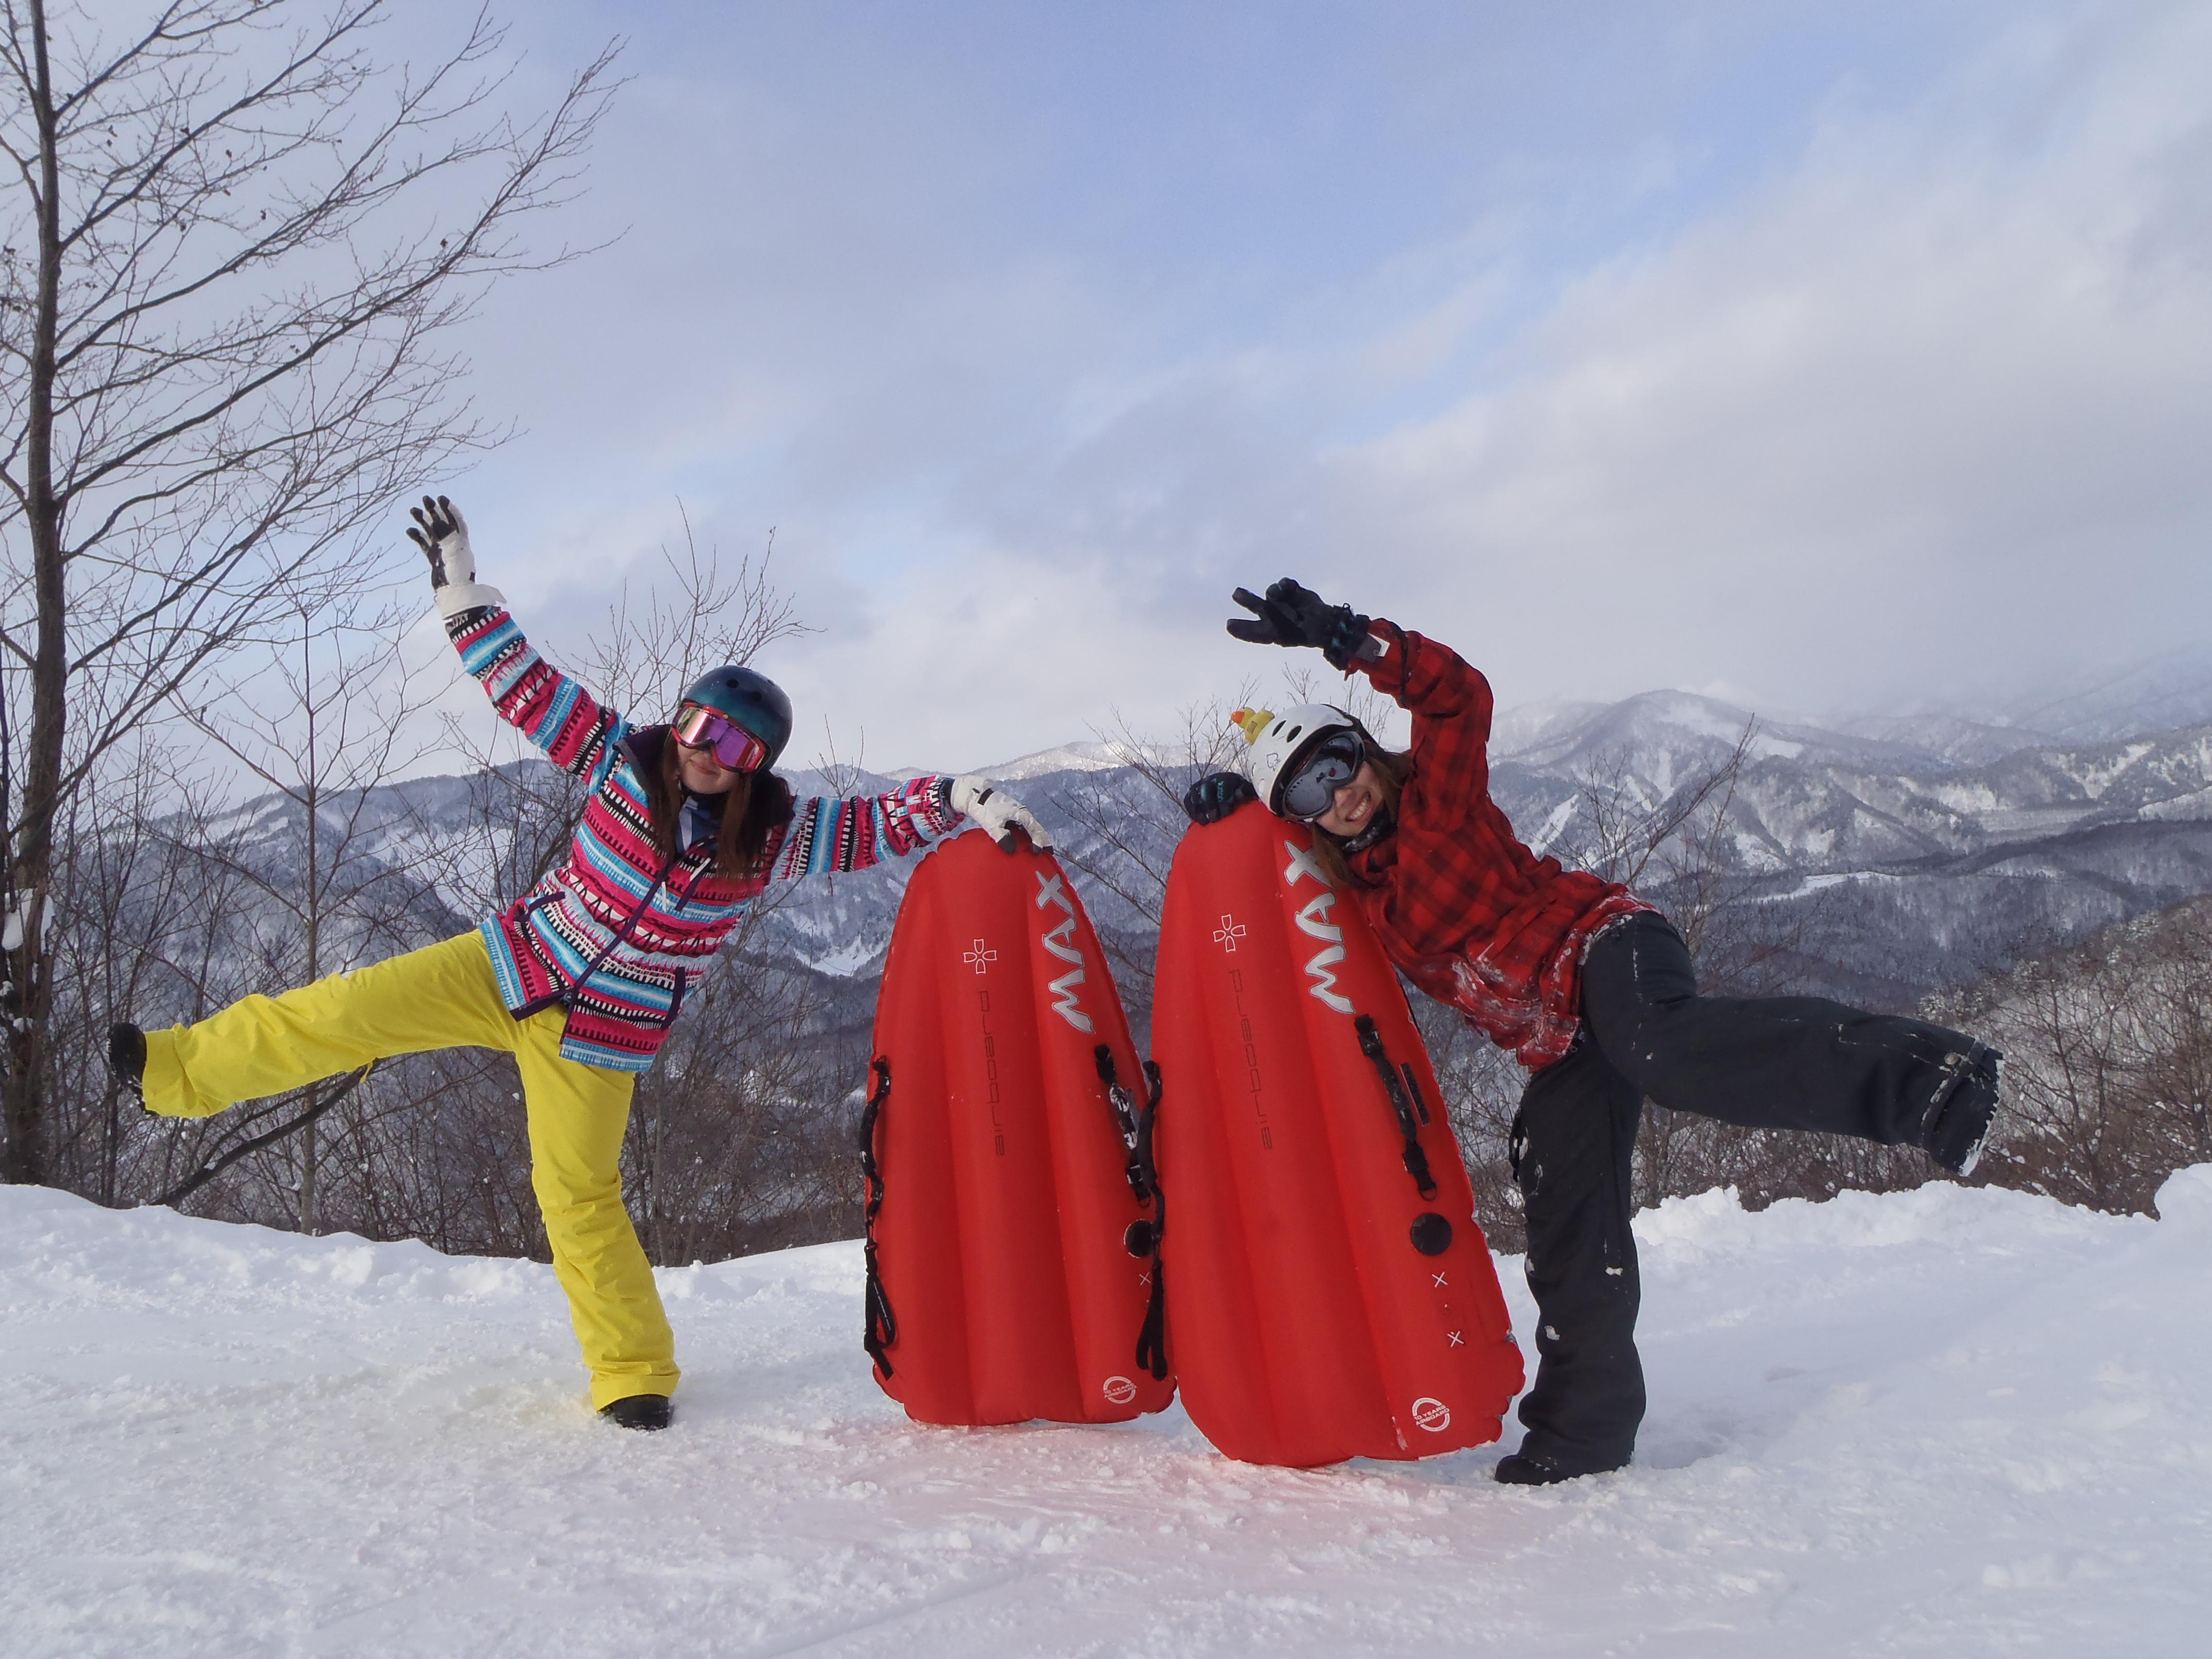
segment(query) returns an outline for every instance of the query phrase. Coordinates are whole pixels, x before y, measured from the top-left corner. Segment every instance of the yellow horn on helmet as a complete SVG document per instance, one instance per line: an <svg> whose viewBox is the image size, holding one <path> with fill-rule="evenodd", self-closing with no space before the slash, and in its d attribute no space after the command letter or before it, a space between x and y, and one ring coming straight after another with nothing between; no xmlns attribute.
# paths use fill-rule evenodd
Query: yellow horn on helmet
<svg viewBox="0 0 2212 1659"><path fill-rule="evenodd" d="M1263 708L1239 708L1231 717L1231 722L1241 730L1248 744L1256 743L1263 732L1275 717L1273 712Z"/></svg>

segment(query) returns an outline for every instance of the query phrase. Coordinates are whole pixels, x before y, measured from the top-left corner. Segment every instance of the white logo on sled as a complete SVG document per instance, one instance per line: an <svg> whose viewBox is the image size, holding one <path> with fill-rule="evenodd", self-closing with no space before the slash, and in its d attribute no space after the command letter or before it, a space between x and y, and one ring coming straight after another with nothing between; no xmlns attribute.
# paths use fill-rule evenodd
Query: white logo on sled
<svg viewBox="0 0 2212 1659"><path fill-rule="evenodd" d="M1106 1379L1103 1389L1105 1399L1111 1404L1118 1407L1130 1403L1135 1397L1137 1390L1134 1382L1126 1376L1116 1375Z"/></svg>
<svg viewBox="0 0 2212 1659"><path fill-rule="evenodd" d="M1329 943L1305 963L1304 972L1316 982L1309 987L1309 994L1339 1013L1353 1014L1354 1005L1334 989L1336 980L1331 968L1346 958L1342 929L1327 920L1339 897L1313 861L1310 851L1286 840L1284 844L1292 860L1284 872L1285 886L1294 888L1298 879L1309 874L1324 888L1297 913L1295 922L1303 933Z"/></svg>
<svg viewBox="0 0 2212 1659"><path fill-rule="evenodd" d="M1073 944L1078 919L1073 901L1065 890L1061 876L1035 872L1039 890L1036 898L1036 908L1056 905L1066 914L1063 920L1040 935L1042 948L1063 961L1074 964L1072 971L1049 981L1048 987L1057 998L1051 1009L1076 1030L1087 1035L1093 1032L1092 1020L1079 1008L1075 988L1087 981L1082 952Z"/></svg>
<svg viewBox="0 0 2212 1659"><path fill-rule="evenodd" d="M1316 861L1313 851L1286 839L1283 844L1291 860L1282 872L1285 888L1294 888L1300 878L1310 877L1318 884L1328 890L1331 884Z"/></svg>
<svg viewBox="0 0 2212 1659"><path fill-rule="evenodd" d="M1442 1401L1433 1397L1424 1396L1415 1400L1411 1407L1413 1420L1419 1428L1432 1433L1440 1433L1449 1427L1451 1419L1450 1410Z"/></svg>

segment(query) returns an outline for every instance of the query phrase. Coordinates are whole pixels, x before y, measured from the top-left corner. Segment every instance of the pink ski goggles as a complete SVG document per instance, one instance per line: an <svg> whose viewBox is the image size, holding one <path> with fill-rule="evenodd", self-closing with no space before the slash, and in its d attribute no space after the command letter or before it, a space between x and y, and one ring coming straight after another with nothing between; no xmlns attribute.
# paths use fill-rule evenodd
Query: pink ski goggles
<svg viewBox="0 0 2212 1659"><path fill-rule="evenodd" d="M768 747L761 739L717 711L701 705L688 704L679 709L672 730L678 744L691 749L711 748L717 761L726 769L747 774L757 770L768 757Z"/></svg>

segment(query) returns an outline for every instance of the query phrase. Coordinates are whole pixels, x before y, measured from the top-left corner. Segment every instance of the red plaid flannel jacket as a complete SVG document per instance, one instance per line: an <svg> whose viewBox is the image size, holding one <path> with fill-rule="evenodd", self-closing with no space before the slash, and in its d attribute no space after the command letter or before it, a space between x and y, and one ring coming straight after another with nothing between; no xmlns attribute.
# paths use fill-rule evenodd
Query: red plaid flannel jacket
<svg viewBox="0 0 2212 1659"><path fill-rule="evenodd" d="M1621 887L1530 853L1489 794L1487 750L1493 711L1493 693L1486 678L1445 647L1378 618L1370 630L1389 643L1385 655L1355 665L1413 715L1412 766L1398 807L1395 831L1348 859L1365 909L1393 961L1425 993L1451 1006L1533 1071L1565 1055L1578 1026L1580 968L1589 942L1601 928L1620 917L1654 908Z"/></svg>

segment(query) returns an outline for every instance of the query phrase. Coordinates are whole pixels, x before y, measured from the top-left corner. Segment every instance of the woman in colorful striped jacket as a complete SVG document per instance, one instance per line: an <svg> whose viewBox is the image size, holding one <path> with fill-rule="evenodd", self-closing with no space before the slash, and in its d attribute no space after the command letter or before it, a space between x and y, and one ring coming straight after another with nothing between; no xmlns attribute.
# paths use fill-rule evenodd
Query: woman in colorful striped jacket
<svg viewBox="0 0 2212 1659"><path fill-rule="evenodd" d="M790 705L773 683L744 666L720 667L693 684L668 726L635 726L538 656L491 588L477 583L465 522L444 497L425 499L410 534L428 556L435 599L449 635L501 715L592 790L565 861L474 932L271 998L250 996L197 1024L151 1032L122 1023L110 1031L110 1064L155 1114L201 1117L397 1054L459 1046L504 1048L514 1054L524 1085L535 1191L600 1413L629 1428L663 1428L677 1380L672 1336L621 1196L619 1159L633 1090L723 940L770 879L859 870L931 844L970 818L1005 844L1018 829L1045 848L1051 840L1024 808L979 777L921 776L882 796L798 801L770 769L791 733Z"/></svg>

